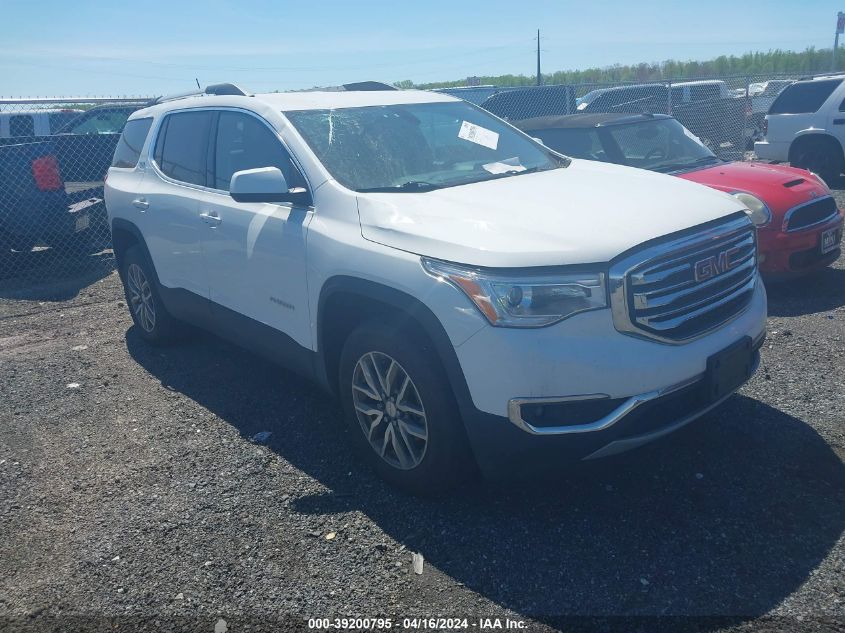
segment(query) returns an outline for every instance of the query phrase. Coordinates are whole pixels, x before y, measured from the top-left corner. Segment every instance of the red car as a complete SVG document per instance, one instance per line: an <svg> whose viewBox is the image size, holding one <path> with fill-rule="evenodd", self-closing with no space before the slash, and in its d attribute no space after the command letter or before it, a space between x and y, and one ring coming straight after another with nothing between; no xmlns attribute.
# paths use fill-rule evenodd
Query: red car
<svg viewBox="0 0 845 633"><path fill-rule="evenodd" d="M769 277L797 276L829 265L839 257L843 223L843 216L824 181L809 171L785 166L751 162L726 162L716 157L703 143L676 120L666 115L636 114L585 114L534 118L513 122L516 126L555 150L572 157L621 164L670 174L715 188L735 196L749 209L749 215L758 228L758 247L761 272Z"/></svg>

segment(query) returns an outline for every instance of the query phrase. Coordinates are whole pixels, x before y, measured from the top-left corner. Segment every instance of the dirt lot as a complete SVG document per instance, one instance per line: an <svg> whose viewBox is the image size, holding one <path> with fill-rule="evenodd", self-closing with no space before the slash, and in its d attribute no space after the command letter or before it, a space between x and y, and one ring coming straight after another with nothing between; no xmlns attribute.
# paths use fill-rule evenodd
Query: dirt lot
<svg viewBox="0 0 845 633"><path fill-rule="evenodd" d="M114 274L98 273L55 289L0 287L0 415L0 629L63 630L306 630L308 617L390 616L400 631L405 617L469 616L469 630L483 630L477 617L518 619L529 631L576 630L845 630L845 429L845 261L809 280L770 289L770 323L760 371L744 389L721 408L670 438L635 452L543 479L502 487L471 483L446 500L422 500L402 496L379 482L352 454L335 405L309 384L207 335L170 349L150 349L134 332ZM412 551L426 557L422 576L412 571ZM249 439L261 431L273 432L266 447Z"/></svg>

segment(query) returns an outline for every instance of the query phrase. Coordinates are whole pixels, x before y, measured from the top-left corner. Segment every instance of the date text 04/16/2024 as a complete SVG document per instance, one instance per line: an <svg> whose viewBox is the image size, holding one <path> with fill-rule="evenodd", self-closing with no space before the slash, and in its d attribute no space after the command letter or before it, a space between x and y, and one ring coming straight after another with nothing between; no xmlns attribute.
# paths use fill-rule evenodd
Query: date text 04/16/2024
<svg viewBox="0 0 845 633"><path fill-rule="evenodd" d="M373 631L394 629L423 631L432 630L526 630L526 623L522 620L513 620L509 618L480 618L476 619L460 618L414 617L400 619L386 618L309 618L308 624L309 629L324 630L369 630Z"/></svg>

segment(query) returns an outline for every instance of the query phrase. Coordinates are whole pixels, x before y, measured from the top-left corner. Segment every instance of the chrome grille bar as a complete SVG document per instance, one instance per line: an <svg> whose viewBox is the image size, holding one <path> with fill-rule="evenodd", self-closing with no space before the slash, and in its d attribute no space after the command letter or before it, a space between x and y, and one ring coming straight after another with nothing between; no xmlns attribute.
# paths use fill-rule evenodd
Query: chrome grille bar
<svg viewBox="0 0 845 633"><path fill-rule="evenodd" d="M702 228L697 232L679 237L668 236L663 240L636 250L611 266L609 278L613 317L616 328L624 333L672 343L682 343L697 337L735 317L747 307L757 281L756 234L753 225L743 213L726 218L723 223Z"/></svg>

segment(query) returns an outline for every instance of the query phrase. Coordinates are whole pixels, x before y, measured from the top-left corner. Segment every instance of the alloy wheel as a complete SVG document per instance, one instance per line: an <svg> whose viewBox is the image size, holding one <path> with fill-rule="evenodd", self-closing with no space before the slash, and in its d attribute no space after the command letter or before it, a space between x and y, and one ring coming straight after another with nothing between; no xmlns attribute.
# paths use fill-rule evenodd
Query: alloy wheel
<svg viewBox="0 0 845 633"><path fill-rule="evenodd" d="M393 358L381 352L369 352L361 357L356 364L352 376L352 395L358 421L364 434L374 451L392 467L403 470L409 470L419 465L425 454L428 438L428 426L425 410L418 391L406 370Z"/></svg>
<svg viewBox="0 0 845 633"><path fill-rule="evenodd" d="M154 330L156 318L155 307L150 284L142 268L133 262L127 269L127 287L132 311L136 318L138 324L148 333Z"/></svg>

